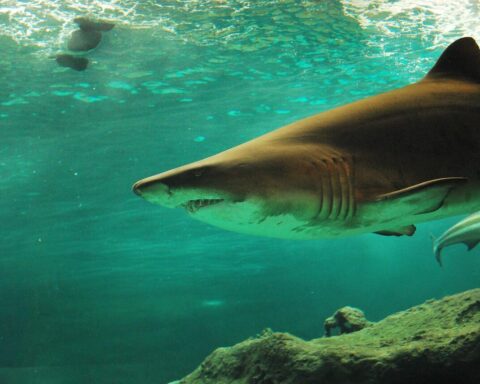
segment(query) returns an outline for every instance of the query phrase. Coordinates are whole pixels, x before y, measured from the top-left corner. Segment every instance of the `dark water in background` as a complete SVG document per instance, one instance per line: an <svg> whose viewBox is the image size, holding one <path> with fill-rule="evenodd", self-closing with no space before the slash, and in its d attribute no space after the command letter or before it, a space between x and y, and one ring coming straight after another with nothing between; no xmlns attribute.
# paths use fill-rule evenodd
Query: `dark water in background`
<svg viewBox="0 0 480 384"><path fill-rule="evenodd" d="M130 185L138 179L207 156L298 119L350 101L408 84L422 78L448 43L466 34L475 36L479 11L473 1L460 1L453 6L438 2L375 2L297 1L198 1L118 2L102 8L107 2L34 1L22 2L5 0L0 3L0 197L0 383L164 383L186 375L215 347L231 345L270 327L306 338L321 337L323 320L341 305L360 306L372 321L430 298L479 286L480 262L478 250L468 253L461 247L446 250L443 270L434 263L429 233L440 234L460 218L419 225L414 238L388 238L371 235L328 241L291 241L266 239L226 232L189 219L185 213L151 205L131 194ZM117 21L98 49L88 56L94 61L87 71L79 73L58 67L49 56L62 49L62 43L73 28L71 18L88 13Z"/></svg>

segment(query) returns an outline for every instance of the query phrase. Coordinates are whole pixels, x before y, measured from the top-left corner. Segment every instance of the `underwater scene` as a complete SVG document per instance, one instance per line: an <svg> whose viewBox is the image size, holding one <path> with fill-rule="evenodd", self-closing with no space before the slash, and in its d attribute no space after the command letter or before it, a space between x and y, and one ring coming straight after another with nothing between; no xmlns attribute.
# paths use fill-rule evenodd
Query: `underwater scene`
<svg viewBox="0 0 480 384"><path fill-rule="evenodd" d="M427 382L438 373L453 383L473 383L480 379L480 297L479 212L480 92L480 3L473 0L256 0L49 0L1 0L0 11L0 384L154 383L224 384L365 383Z"/></svg>

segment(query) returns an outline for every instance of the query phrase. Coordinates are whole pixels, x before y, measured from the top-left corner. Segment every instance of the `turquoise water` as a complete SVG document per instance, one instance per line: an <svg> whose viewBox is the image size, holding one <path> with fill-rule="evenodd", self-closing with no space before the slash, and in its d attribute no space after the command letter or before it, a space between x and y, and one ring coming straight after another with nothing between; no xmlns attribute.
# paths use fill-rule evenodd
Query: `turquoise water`
<svg viewBox="0 0 480 384"><path fill-rule="evenodd" d="M466 34L480 38L476 3L462 0L453 6L440 1L355 1L174 1L142 2L8 1L0 3L0 67L2 74L0 93L0 383L167 383L192 371L214 348L234 344L269 327L277 331L287 331L306 339L323 335L323 320L344 304L362 308L372 321L425 300L479 286L480 258L477 250L467 253L462 246L445 251L444 268L438 268L433 256L430 233L438 235L461 218L421 224L413 238L391 238L367 235L338 240L300 241L275 240L230 233L191 220L185 213L151 205L135 196L130 188L136 180L213 154L293 121L357 99L406 85L423 77L449 42ZM92 64L84 73L57 66L51 55L63 50L69 33L74 29L73 17L90 14L117 23L105 36L99 48L88 54Z"/></svg>

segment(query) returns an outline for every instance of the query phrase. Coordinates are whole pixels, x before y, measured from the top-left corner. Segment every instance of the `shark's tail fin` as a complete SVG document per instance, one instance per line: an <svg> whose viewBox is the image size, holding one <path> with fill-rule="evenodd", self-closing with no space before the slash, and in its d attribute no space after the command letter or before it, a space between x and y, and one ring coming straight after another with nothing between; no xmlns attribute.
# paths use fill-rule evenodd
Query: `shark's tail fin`
<svg viewBox="0 0 480 384"><path fill-rule="evenodd" d="M430 234L430 236L432 240L433 246L433 251L437 262L442 268L442 264L441 255L442 247L440 246L439 245L436 238L433 234Z"/></svg>

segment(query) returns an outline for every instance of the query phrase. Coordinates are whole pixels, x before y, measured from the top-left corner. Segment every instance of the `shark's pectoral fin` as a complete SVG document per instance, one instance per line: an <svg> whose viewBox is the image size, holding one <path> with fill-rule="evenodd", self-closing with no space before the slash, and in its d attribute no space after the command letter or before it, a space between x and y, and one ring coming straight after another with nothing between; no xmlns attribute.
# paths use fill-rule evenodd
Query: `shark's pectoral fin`
<svg viewBox="0 0 480 384"><path fill-rule="evenodd" d="M399 227L399 228L383 230L374 232L376 234L384 236L402 236L406 235L407 236L411 236L415 233L416 229L417 228L413 225L407 225L409 226Z"/></svg>
<svg viewBox="0 0 480 384"><path fill-rule="evenodd" d="M468 178L460 177L444 178L431 180L399 190L377 196L375 199L375 203L385 216L392 217L398 217L406 215L416 215L430 213L440 209L451 190L460 185L464 184Z"/></svg>

